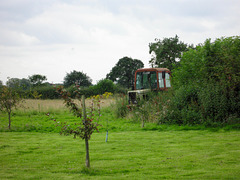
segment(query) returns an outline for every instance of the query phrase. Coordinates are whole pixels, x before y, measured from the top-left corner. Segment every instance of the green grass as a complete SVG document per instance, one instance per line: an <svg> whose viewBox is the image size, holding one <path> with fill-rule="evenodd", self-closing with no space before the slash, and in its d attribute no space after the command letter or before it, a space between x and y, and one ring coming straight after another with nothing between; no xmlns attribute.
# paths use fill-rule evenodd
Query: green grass
<svg viewBox="0 0 240 180"><path fill-rule="evenodd" d="M90 141L90 149L91 169L85 169L85 150L84 141L80 139L75 139L71 136L62 136L58 135L59 129L53 119L57 122L62 122L66 121L71 124L81 121L65 109L53 109L44 110L32 109L15 111L12 120L12 131L7 130L8 123L6 114L0 114L0 179L111 179L239 179L240 175L240 135L239 130L233 130L231 126L220 128L206 128L203 126L196 126L158 125L151 123L146 123L144 128L141 128L141 123L132 121L128 119L115 117L111 108L104 108L101 113L102 115L99 121L101 125L99 133L94 133ZM105 142L107 128L109 131L108 143ZM49 117L45 114L50 112Z"/></svg>
<svg viewBox="0 0 240 180"><path fill-rule="evenodd" d="M0 156L1 162L0 175L0 179L125 179L223 179L238 179L240 176L240 157L239 132L235 131L227 132L213 132L200 130L194 131L189 131L137 131L115 132L109 133L109 141L105 143L105 133L95 133L90 141L90 148L91 170L84 168L85 156L85 151L84 142L79 139L74 139L69 136L61 136L55 133L38 133L16 132L0 132Z"/></svg>
<svg viewBox="0 0 240 180"><path fill-rule="evenodd" d="M64 111L55 111L57 112L52 111L49 116L45 115L49 112L48 111L44 112L34 112L36 111L26 112L16 111L13 116L12 119L12 126L11 131L13 132L17 132L21 131L22 132L59 132L59 128L56 128L56 122L66 122L69 124L74 124L81 121L82 120L74 116L67 110ZM106 130L107 129L114 132L119 131L125 131L140 130L141 128L140 124L136 121L135 123L130 120L122 118L120 118L116 119L116 118L110 109L103 109L101 113L102 115L99 119L98 123L102 125L103 126L99 127L100 132L103 131L105 132ZM0 132L4 132L8 131L8 125L7 114L1 114L0 112ZM54 118L56 121L55 123L53 120Z"/></svg>

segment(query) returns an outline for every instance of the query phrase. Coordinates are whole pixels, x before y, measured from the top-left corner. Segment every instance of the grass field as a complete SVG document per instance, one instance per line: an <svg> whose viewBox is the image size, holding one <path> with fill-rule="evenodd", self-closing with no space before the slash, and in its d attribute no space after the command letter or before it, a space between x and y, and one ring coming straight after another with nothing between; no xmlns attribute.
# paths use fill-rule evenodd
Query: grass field
<svg viewBox="0 0 240 180"><path fill-rule="evenodd" d="M147 122L145 129L141 128L140 122L133 122L127 119L116 119L110 107L105 106L102 112L102 116L99 122L102 126L99 133L94 133L90 141L90 149L91 169L84 168L85 162L85 151L84 142L80 139L75 139L71 136L60 136L52 119L59 121L63 121L68 120L71 124L79 120L71 115L63 106L56 107L57 102L51 101L52 107L48 109L38 108L38 104L45 108L49 107L47 101L39 101L34 102L36 109L32 108L25 110L19 110L14 114L12 123L13 131L7 132L7 119L5 114L0 114L0 179L239 179L240 175L240 135L239 131L219 129L215 131L211 130L205 130L201 127L194 127L158 126ZM107 121L109 133L108 142L105 142L107 125ZM50 116L46 116L45 113L51 111Z"/></svg>

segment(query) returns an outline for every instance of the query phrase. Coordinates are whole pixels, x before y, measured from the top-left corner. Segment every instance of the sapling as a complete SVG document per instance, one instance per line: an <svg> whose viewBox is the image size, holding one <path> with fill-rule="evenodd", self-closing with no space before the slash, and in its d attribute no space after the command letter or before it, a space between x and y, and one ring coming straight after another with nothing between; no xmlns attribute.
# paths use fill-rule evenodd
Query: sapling
<svg viewBox="0 0 240 180"><path fill-rule="evenodd" d="M18 106L22 101L22 99L17 91L12 88L4 86L1 86L0 89L0 111L7 112L8 116L8 125L9 131L11 128L11 116L14 108L16 109Z"/></svg>
<svg viewBox="0 0 240 180"><path fill-rule="evenodd" d="M57 91L61 96L64 101L64 104L69 108L72 113L80 119L80 122L73 125L70 125L65 122L60 124L61 128L61 130L60 134L66 135L70 135L73 134L74 138L79 137L84 140L85 140L86 154L86 168L90 168L89 147L88 141L90 140L91 136L94 131L98 131L98 128L99 124L93 121L94 119L93 113L89 118L86 114L85 97L86 96L82 95L81 95L79 86L75 86L76 90L75 92L78 100L81 101L81 106L77 105L75 99L71 98L71 94L65 90L65 89L61 86L57 88Z"/></svg>

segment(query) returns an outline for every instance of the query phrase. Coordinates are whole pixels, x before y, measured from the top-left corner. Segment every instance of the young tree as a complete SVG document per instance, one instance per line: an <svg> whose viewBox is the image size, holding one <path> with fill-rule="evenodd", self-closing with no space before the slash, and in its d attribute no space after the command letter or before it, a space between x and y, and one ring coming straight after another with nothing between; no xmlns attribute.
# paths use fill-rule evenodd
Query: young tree
<svg viewBox="0 0 240 180"><path fill-rule="evenodd" d="M137 69L145 67L142 61L140 60L134 59L127 57L122 57L124 58L119 59L118 63L113 67L109 74L107 74L106 78L111 80L114 82L116 82L122 86L126 88L130 88L133 84L134 80L134 74Z"/></svg>
<svg viewBox="0 0 240 180"><path fill-rule="evenodd" d="M57 88L57 92L60 94L63 99L65 104L71 111L74 115L81 119L81 122L74 125L70 125L66 123L67 122L61 124L62 128L61 129L61 134L68 135L73 134L74 138L79 137L85 140L86 154L86 168L90 168L89 146L88 140L89 141L90 139L92 134L95 130L98 131L97 127L100 126L95 122L93 122L93 116L89 117L87 117L86 112L85 102L85 98L84 94L81 99L80 96L80 91L79 86L76 86L77 99L81 101L83 107L79 107L75 101L70 97L70 93L65 90L62 86L61 86Z"/></svg>
<svg viewBox="0 0 240 180"><path fill-rule="evenodd" d="M188 50L188 45L181 41L179 41L179 37L177 35L173 38L164 38L163 40L157 39L155 39L155 42L149 44L149 53L152 54L152 57L150 61L149 62L152 66L153 67L163 67L172 70L174 66L178 64L178 61L181 56L183 52Z"/></svg>
<svg viewBox="0 0 240 180"><path fill-rule="evenodd" d="M77 82L77 84L82 86L87 87L91 85L92 85L92 79L86 74L82 72L76 71L75 70L73 71L69 73L68 72L64 79L64 87L68 87L76 84Z"/></svg>
<svg viewBox="0 0 240 180"><path fill-rule="evenodd" d="M14 107L17 108L17 106L22 100L19 94L13 89L9 87L3 86L1 87L0 88L0 111L7 112L8 116L8 119L9 123L8 128L11 129L11 118L12 112Z"/></svg>

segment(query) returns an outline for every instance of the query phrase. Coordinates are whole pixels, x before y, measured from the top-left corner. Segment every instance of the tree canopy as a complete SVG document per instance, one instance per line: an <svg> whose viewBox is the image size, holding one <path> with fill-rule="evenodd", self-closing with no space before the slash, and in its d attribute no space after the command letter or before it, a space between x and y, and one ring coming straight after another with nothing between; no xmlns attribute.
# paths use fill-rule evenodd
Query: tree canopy
<svg viewBox="0 0 240 180"><path fill-rule="evenodd" d="M77 83L79 85L84 87L88 87L88 86L92 85L92 79L84 73L79 71L73 70L75 71L73 71L69 73L67 73L67 74L64 78L64 86L67 87L71 86Z"/></svg>
<svg viewBox="0 0 240 180"><path fill-rule="evenodd" d="M117 63L107 75L106 78L118 83L120 85L124 87L129 88L133 85L134 79L134 74L137 69L145 67L142 61L137 59L133 59L129 57L124 57L120 59L119 60Z"/></svg>
<svg viewBox="0 0 240 180"><path fill-rule="evenodd" d="M7 86L11 88L16 89L29 90L31 85L31 83L29 79L21 78L23 79L15 78L9 78L7 82L6 83Z"/></svg>
<svg viewBox="0 0 240 180"><path fill-rule="evenodd" d="M177 35L173 38L164 38L163 40L157 39L155 39L155 42L149 44L149 53L152 54L152 57L150 61L149 62L152 66L153 67L160 67L167 68L171 70L173 69L174 65L177 65L180 58L183 52L188 50L188 45L181 41L179 41L179 37Z"/></svg>
<svg viewBox="0 0 240 180"><path fill-rule="evenodd" d="M47 80L47 77L45 75L35 74L31 76L29 76L29 80L33 86L38 86L42 85L43 82Z"/></svg>

